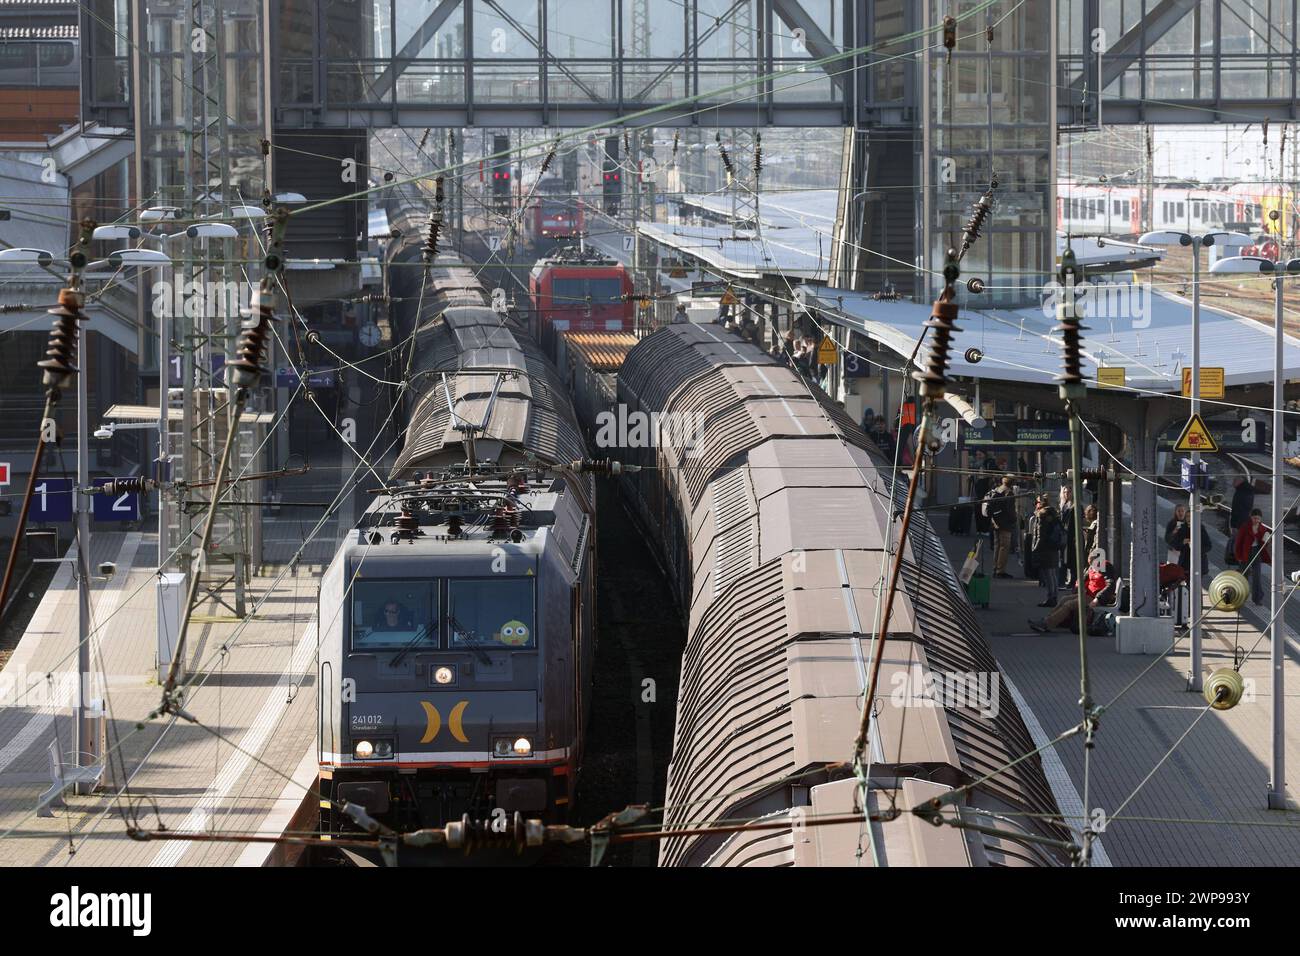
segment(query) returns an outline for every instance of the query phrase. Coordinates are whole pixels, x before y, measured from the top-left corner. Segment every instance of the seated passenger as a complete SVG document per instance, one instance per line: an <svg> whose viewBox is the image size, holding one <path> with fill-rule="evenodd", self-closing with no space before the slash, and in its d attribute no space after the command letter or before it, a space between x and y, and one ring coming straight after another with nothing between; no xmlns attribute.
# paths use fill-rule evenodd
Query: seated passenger
<svg viewBox="0 0 1300 956"><path fill-rule="evenodd" d="M1114 605L1118 576L1111 562L1103 560L1090 567L1085 580L1085 589L1088 605L1087 625L1089 634L1094 634L1094 628L1098 616L1093 609ZM1072 592L1058 603L1047 616L1039 621L1030 620L1029 625L1035 632L1044 633L1061 626L1068 630L1076 630L1078 601L1077 592Z"/></svg>

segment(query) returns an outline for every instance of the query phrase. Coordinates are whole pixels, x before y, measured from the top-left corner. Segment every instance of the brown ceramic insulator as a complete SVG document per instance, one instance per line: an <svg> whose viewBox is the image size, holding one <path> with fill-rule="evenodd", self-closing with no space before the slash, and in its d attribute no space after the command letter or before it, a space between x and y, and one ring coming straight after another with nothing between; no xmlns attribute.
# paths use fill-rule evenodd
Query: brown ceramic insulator
<svg viewBox="0 0 1300 956"><path fill-rule="evenodd" d="M254 297L252 308L248 310L233 358L226 366L228 384L236 388L250 388L256 385L262 373L262 361L273 317L272 306L263 304L260 290Z"/></svg>
<svg viewBox="0 0 1300 956"><path fill-rule="evenodd" d="M82 310L84 299L81 293L69 288L60 290L59 305L46 311L55 318L47 344L46 358L36 363L43 371L43 385L48 390L60 391L68 386L77 372L77 356L78 322L85 320Z"/></svg>
<svg viewBox="0 0 1300 956"><path fill-rule="evenodd" d="M422 247L422 256L424 263L432 262L438 254L438 245L442 224L442 215L440 210L435 210L429 219L425 241Z"/></svg>
<svg viewBox="0 0 1300 956"><path fill-rule="evenodd" d="M930 345L924 368L913 373L913 377L922 384L925 396L929 398L942 398L946 389L946 377L953 334L957 331L956 320L959 312L957 304L945 295L935 302L931 317L925 324L930 330Z"/></svg>
<svg viewBox="0 0 1300 956"><path fill-rule="evenodd" d="M1073 312L1073 306L1068 306L1059 314L1059 324L1052 330L1062 332L1062 349L1063 373L1056 378L1059 383L1067 385L1078 385L1083 383L1084 379L1082 372L1082 352L1083 332L1086 328Z"/></svg>

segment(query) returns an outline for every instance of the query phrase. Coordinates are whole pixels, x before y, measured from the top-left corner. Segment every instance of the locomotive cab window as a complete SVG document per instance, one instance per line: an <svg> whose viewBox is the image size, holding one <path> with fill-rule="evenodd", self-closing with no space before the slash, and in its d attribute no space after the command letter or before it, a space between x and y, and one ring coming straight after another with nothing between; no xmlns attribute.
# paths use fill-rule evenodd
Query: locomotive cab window
<svg viewBox="0 0 1300 956"><path fill-rule="evenodd" d="M452 580L448 581L448 630L452 647L535 648L536 644L534 605L534 582L532 578L499 578L495 579Z"/></svg>
<svg viewBox="0 0 1300 956"><path fill-rule="evenodd" d="M557 309L568 307L581 307L586 305L586 293L584 279L563 278L556 277L551 282L551 298L553 307Z"/></svg>
<svg viewBox="0 0 1300 956"><path fill-rule="evenodd" d="M438 644L436 581L392 581L372 580L354 582L352 601L352 649L361 651L365 650L408 646L415 650L436 648Z"/></svg>
<svg viewBox="0 0 1300 956"><path fill-rule="evenodd" d="M623 300L623 291L621 281L616 278L554 278L552 282L552 301L557 308L566 305L575 305L579 306L620 304Z"/></svg>

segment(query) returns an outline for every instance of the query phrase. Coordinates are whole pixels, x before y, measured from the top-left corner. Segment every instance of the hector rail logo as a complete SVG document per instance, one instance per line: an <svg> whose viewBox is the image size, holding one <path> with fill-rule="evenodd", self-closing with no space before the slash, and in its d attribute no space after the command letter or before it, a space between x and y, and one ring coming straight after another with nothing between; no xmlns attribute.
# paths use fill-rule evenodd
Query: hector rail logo
<svg viewBox="0 0 1300 956"><path fill-rule="evenodd" d="M125 893L82 893L75 884L68 893L56 893L51 898L50 924L55 927L74 928L86 927L91 928L130 928L134 936L141 937L151 935L151 894L147 892Z"/></svg>

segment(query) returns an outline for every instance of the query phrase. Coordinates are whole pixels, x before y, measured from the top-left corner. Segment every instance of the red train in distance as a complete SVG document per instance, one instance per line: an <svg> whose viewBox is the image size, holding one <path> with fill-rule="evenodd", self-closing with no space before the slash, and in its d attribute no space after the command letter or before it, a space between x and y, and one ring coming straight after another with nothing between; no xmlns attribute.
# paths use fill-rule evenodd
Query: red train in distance
<svg viewBox="0 0 1300 956"><path fill-rule="evenodd" d="M539 182L526 218L526 230L529 248L538 253L547 253L561 243L577 241L585 227L585 216L582 203L563 181L557 177L544 179Z"/></svg>
<svg viewBox="0 0 1300 956"><path fill-rule="evenodd" d="M532 304L535 336L545 345L549 344L552 334L570 331L599 332L632 332L634 325L633 283L630 275L622 263L593 251L567 248L538 261L529 275L529 291Z"/></svg>

